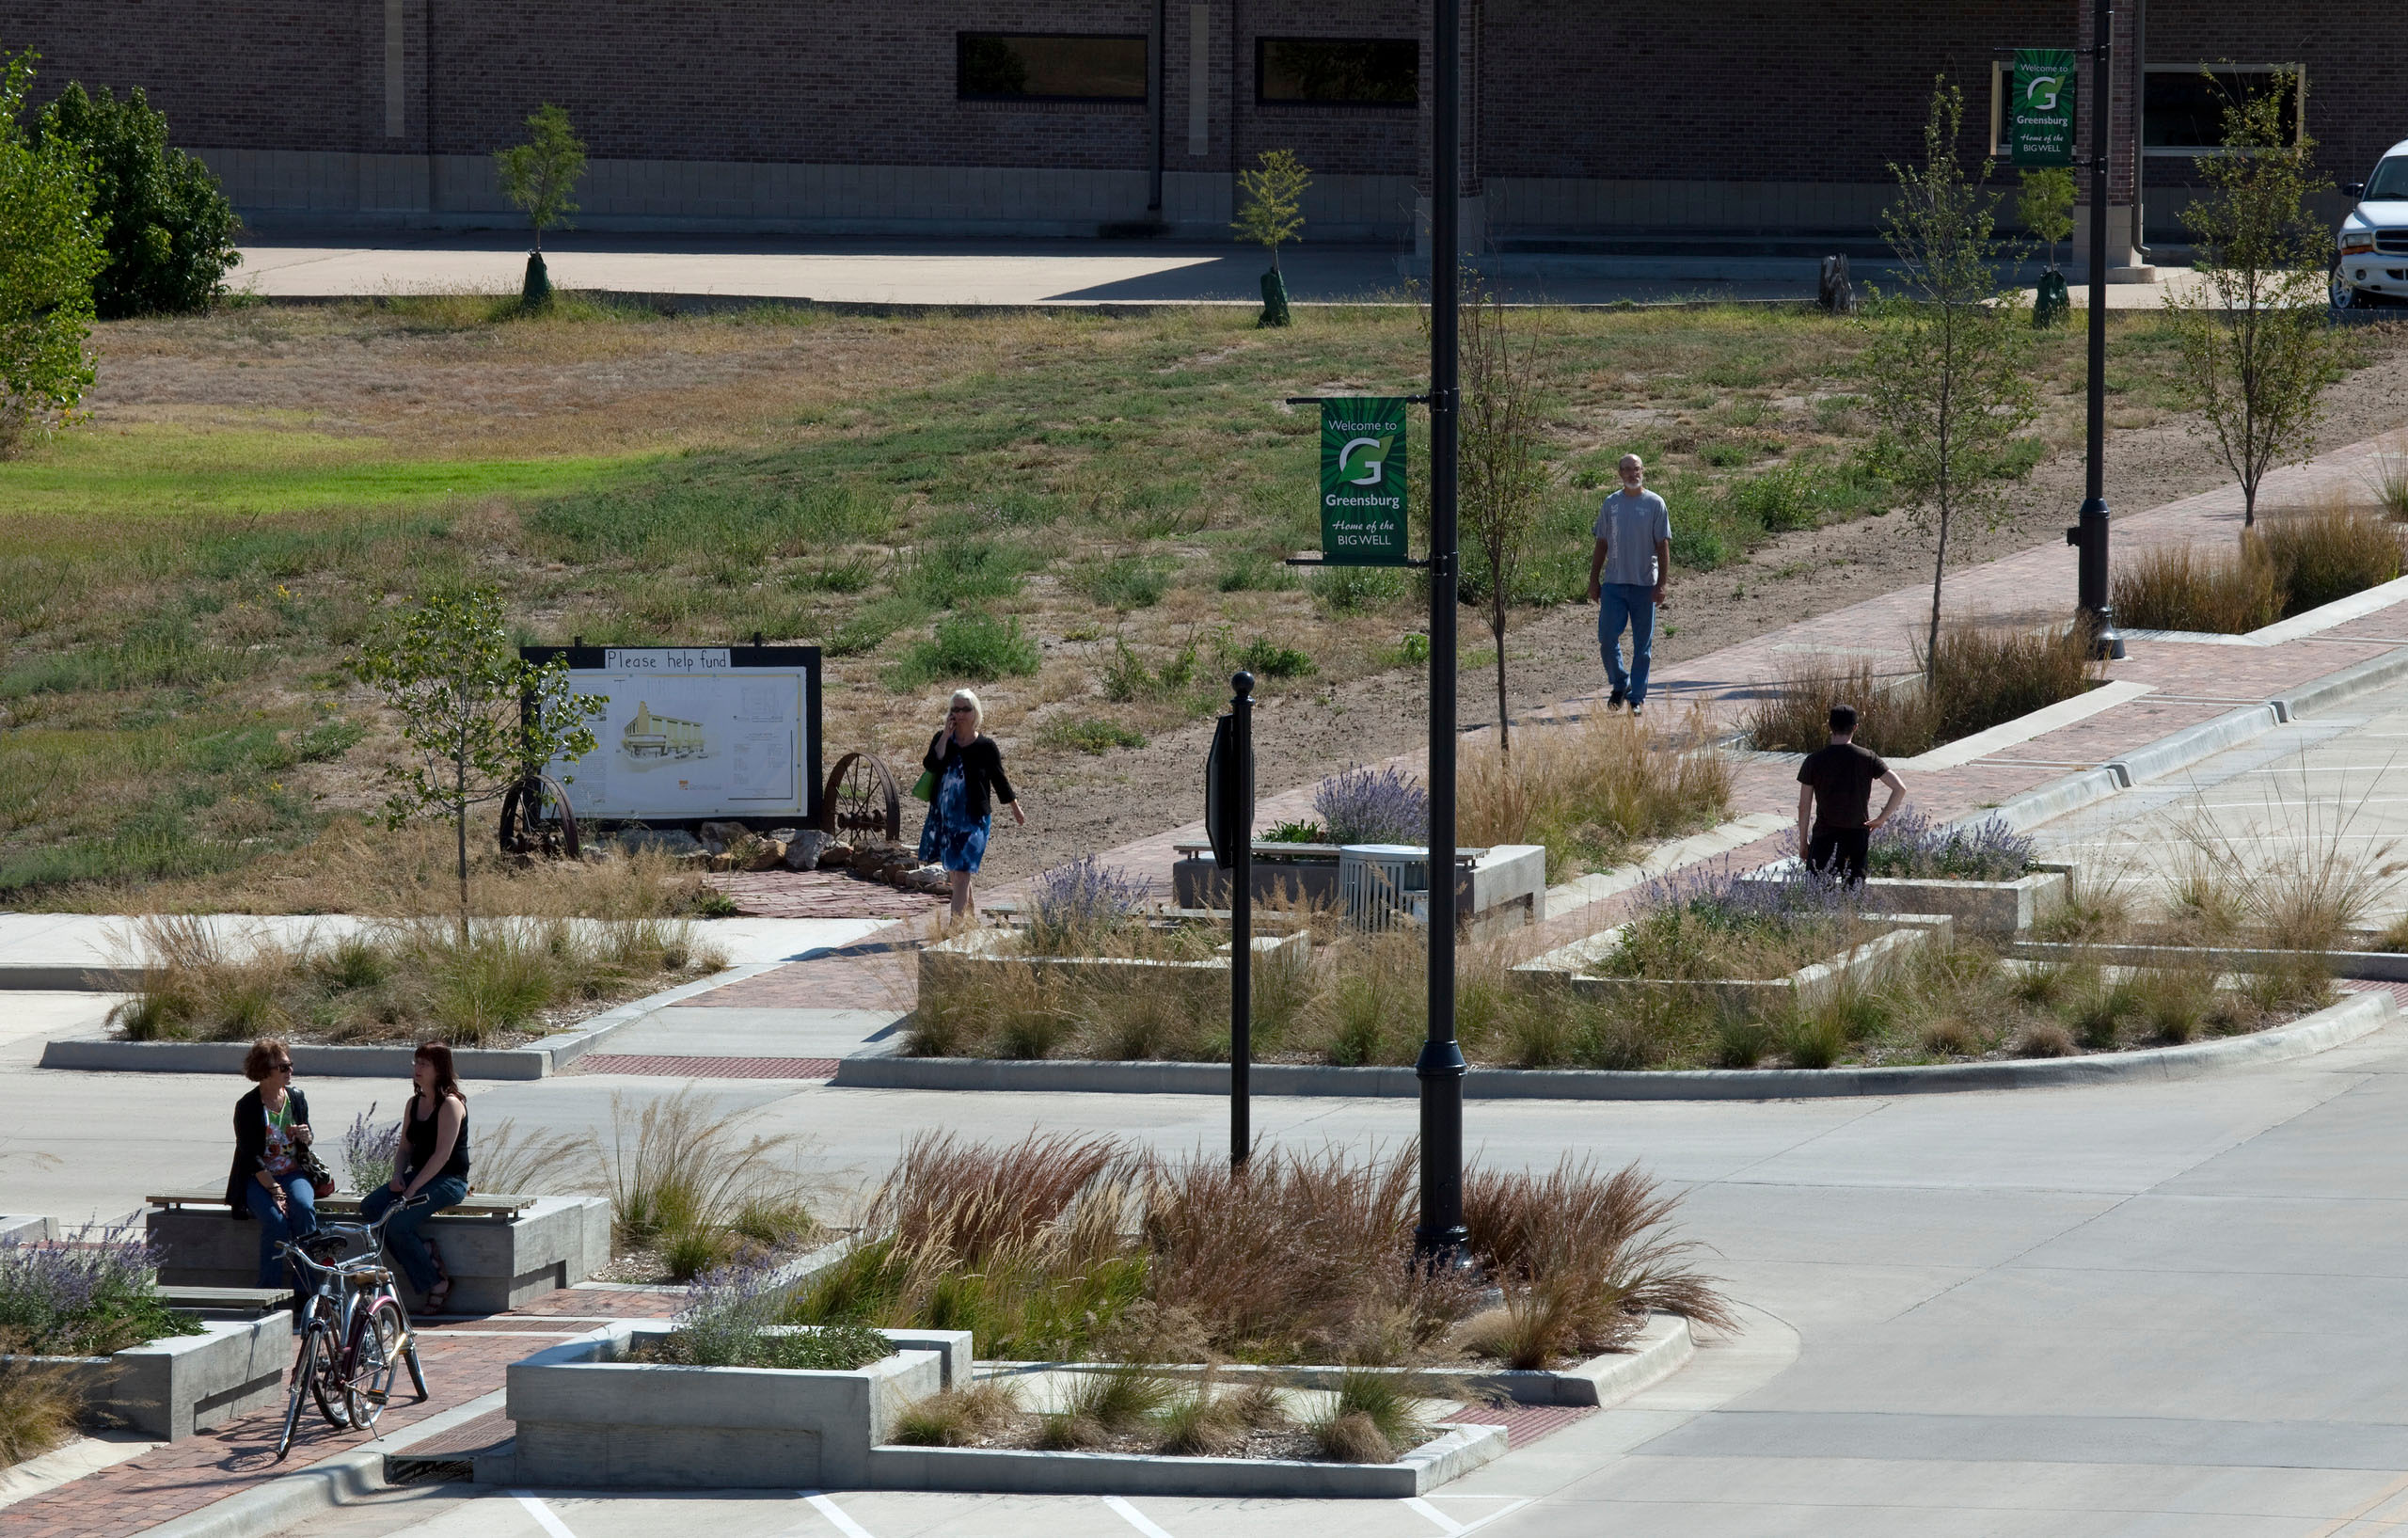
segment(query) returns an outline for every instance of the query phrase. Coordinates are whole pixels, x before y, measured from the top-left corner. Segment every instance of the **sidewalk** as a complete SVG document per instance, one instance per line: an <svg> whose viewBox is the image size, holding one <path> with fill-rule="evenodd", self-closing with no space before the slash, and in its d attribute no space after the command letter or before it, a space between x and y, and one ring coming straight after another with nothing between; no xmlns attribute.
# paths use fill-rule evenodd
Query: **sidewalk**
<svg viewBox="0 0 2408 1538"><path fill-rule="evenodd" d="M332 1431L309 1405L292 1451L281 1465L273 1460L285 1409L278 1404L60 1485L0 1509L0 1538L127 1538L277 1477L300 1472L370 1441L371 1435ZM420 1324L417 1332L430 1393L424 1404L413 1402L405 1375L372 1435L380 1438L503 1387L506 1366L548 1344L578 1338L595 1324L620 1317L664 1318L676 1309L678 1291L558 1290L506 1314Z"/></svg>
<svg viewBox="0 0 2408 1538"><path fill-rule="evenodd" d="M552 281L561 288L666 298L805 300L832 304L943 306L1259 305L1263 254L1232 242L1002 239L941 241L894 237L708 237L569 231L549 236L545 255ZM362 230L253 235L232 277L235 289L268 298L309 300L443 293L516 293L523 279L526 242L520 231L450 233ZM1722 255L1660 256L1506 253L1477 263L1485 279L1508 302L1601 305L1703 301L1802 302L1816 297L1819 265L1814 259ZM1291 297L1297 304L1403 302L1418 266L1409 250L1376 245L1323 246L1308 239L1280 257ZM2170 269L2165 284L2112 286L2111 308L2155 308L2188 274ZM1863 261L1853 268L1857 281L1889 282L1881 263ZM2087 289L2077 286L2073 302L2085 305Z"/></svg>

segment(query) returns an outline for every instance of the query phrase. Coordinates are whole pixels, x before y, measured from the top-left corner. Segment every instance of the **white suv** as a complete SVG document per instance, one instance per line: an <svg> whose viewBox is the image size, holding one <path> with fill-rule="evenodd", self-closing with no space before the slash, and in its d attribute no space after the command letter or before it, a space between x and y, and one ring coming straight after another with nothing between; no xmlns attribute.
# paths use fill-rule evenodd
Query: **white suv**
<svg viewBox="0 0 2408 1538"><path fill-rule="evenodd" d="M2408 304L2408 141L2403 141L2387 151L2367 183L2345 185L2341 191L2357 201L2337 232L2337 254L2330 278L2331 303L2335 309L2368 308L2387 304Z"/></svg>

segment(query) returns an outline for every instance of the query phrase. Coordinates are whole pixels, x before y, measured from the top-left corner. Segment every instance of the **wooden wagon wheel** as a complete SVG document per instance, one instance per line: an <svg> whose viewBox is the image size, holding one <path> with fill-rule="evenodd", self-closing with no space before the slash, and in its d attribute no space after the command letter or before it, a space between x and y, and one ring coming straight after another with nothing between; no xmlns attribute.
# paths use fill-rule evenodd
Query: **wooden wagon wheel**
<svg viewBox="0 0 2408 1538"><path fill-rule="evenodd" d="M820 817L820 831L850 844L874 834L888 843L899 841L901 831L900 787L891 769L874 753L851 752L839 760L826 782Z"/></svg>
<svg viewBox="0 0 2408 1538"><path fill-rule="evenodd" d="M563 785L547 775L536 774L523 779L505 793L501 806L499 840L502 851L515 856L577 859L582 858L578 826Z"/></svg>

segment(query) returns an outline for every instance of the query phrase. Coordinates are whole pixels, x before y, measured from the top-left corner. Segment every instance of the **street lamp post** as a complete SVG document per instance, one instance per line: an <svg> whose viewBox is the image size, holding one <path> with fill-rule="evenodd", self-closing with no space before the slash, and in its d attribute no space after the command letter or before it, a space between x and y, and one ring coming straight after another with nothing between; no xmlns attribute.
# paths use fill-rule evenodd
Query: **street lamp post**
<svg viewBox="0 0 2408 1538"><path fill-rule="evenodd" d="M2119 659L2125 656L2124 642L2115 628L2110 600L2109 563L2110 512L2103 495L2104 381L2107 315L2106 311L2109 172L2112 126L2112 0L2095 0L2090 99L2091 129L2086 494L2076 527L2067 530L2067 541L2078 547L2078 622L2089 630L2094 657Z"/></svg>
<svg viewBox="0 0 2408 1538"><path fill-rule="evenodd" d="M1454 1030L1456 909L1455 871L1458 554L1457 493L1458 401L1458 169L1460 0L1434 0L1432 215L1430 657L1427 1038L1417 1066L1420 1093L1421 1192L1417 1248L1425 1261L1451 1264L1462 1253L1463 1079L1466 1069Z"/></svg>

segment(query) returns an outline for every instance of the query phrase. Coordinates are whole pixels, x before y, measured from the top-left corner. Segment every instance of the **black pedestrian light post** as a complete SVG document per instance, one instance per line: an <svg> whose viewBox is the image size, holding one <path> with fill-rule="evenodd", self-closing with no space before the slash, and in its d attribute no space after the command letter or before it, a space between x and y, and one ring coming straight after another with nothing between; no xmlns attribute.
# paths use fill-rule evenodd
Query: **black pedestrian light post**
<svg viewBox="0 0 2408 1538"><path fill-rule="evenodd" d="M2124 642L2115 628L2110 599L2109 566L2110 513L2103 495L2104 380L2107 316L2106 309L2109 173L2112 116L2112 0L2095 0L2089 114L2091 134L2086 495L2076 527L2067 530L2067 542L2078 547L2078 623L2090 629L2093 657L2118 660L2126 655Z"/></svg>
<svg viewBox="0 0 2408 1538"><path fill-rule="evenodd" d="M1459 0L1434 0L1431 381L1430 640L1427 1038L1418 1060L1421 1189L1417 1250L1427 1262L1454 1263L1467 1236L1462 1219L1462 1091L1465 1063L1455 1036L1455 911L1457 583L1458 319Z"/></svg>

